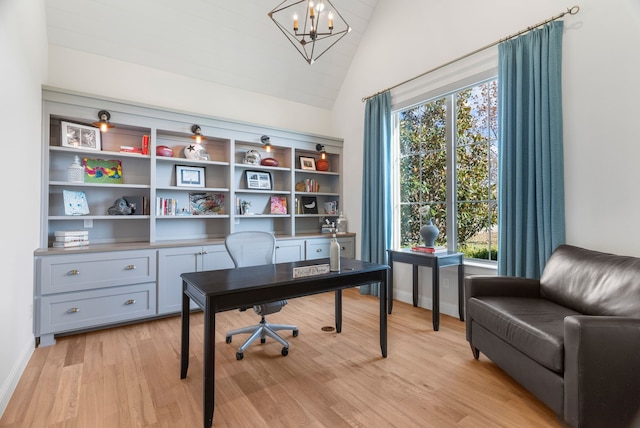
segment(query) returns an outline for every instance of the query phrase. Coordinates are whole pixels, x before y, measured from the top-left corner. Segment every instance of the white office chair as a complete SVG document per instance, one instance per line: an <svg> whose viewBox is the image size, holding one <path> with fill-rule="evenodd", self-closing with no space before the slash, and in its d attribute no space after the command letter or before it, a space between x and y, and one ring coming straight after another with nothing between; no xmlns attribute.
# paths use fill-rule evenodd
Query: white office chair
<svg viewBox="0 0 640 428"><path fill-rule="evenodd" d="M260 231L248 231L246 232L238 232L228 235L225 241L226 248L236 268L269 264L274 264L276 239L271 233ZM265 319L265 315L279 312L288 301L282 300L254 306L253 310L261 317L261 322L257 325L236 329L226 333L226 343L231 343L233 335L251 333L250 337L243 343L236 353L236 359L241 360L248 346L260 337L261 343L265 343L267 335L283 345L281 353L285 357L288 353L289 343L275 332L281 330L292 330L293 336L297 337L299 332L297 327L293 325L269 324Z"/></svg>

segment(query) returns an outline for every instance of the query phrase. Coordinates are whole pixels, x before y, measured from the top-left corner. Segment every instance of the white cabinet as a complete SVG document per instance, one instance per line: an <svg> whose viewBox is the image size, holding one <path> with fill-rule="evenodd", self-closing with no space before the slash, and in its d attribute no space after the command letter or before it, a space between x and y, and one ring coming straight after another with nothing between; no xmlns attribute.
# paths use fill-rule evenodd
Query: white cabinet
<svg viewBox="0 0 640 428"><path fill-rule="evenodd" d="M151 250L96 252L69 255L37 256L35 260L34 333L43 346L55 343L53 334L96 327L126 321L154 316L156 312L156 252Z"/></svg>
<svg viewBox="0 0 640 428"><path fill-rule="evenodd" d="M278 240L276 246L275 259L276 263L293 262L303 260L305 260L305 240Z"/></svg>
<svg viewBox="0 0 640 428"><path fill-rule="evenodd" d="M319 238L315 239L310 239L306 241L306 259L308 260L324 258L328 258L330 253L330 246L331 238ZM351 237L339 237L337 240L340 247L340 253L341 257L351 258L355 258L355 238Z"/></svg>
<svg viewBox="0 0 640 428"><path fill-rule="evenodd" d="M182 280L180 276L182 273L230 268L235 267L224 246L225 245L210 245L206 246L182 247L162 249L158 250L158 314L173 313L181 311L182 297ZM192 301L192 309L197 307Z"/></svg>

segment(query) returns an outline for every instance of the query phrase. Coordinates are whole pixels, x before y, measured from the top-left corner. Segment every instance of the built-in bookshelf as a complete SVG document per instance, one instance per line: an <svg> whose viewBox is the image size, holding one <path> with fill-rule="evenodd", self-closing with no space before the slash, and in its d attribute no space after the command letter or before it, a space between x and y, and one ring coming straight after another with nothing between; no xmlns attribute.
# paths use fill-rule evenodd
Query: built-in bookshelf
<svg viewBox="0 0 640 428"><path fill-rule="evenodd" d="M339 214L342 189L342 140L334 138L313 135L167 110L51 89L43 90L43 161L41 248L51 248L56 230L89 230L91 245L141 243L219 239L234 231L249 230L268 230L279 236L294 236L318 233L325 218L334 219ZM68 169L76 155L81 159L119 161L122 168L122 182L69 182ZM96 131L100 138L100 149L70 146L62 133L68 123L91 128L100 110L109 110L112 127L105 132ZM85 193L89 209L88 215L65 215L63 196L65 190ZM144 201L144 210L131 215L110 215L107 210L122 196ZM318 144L324 148L329 166L327 171L303 169L299 157L319 159ZM191 129L194 124L200 126L204 139L198 147L207 155L189 159L185 153L195 142ZM259 153L261 159L272 158L277 160L278 166L245 163L245 156L251 149ZM192 206L199 196L216 208L193 215ZM184 174L202 174L203 182L196 185L180 182ZM300 209L303 200L315 200L317 210L313 213ZM268 153L260 140L263 135L269 135L272 150ZM271 209L272 203L286 206L286 213ZM260 187L248 177L257 171ZM159 147L170 150L171 156L162 156ZM314 183L315 188L300 188L301 183ZM173 208L167 211L161 208L168 203Z"/></svg>

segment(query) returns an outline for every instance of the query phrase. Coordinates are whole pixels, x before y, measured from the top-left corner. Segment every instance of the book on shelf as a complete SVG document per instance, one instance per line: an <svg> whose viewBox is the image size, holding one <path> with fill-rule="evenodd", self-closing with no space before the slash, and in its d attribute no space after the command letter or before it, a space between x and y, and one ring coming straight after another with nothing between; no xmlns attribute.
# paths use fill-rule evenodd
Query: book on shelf
<svg viewBox="0 0 640 428"><path fill-rule="evenodd" d="M89 240L79 240L81 241L60 242L55 241L52 245L55 248L64 248L75 247L88 246L89 244Z"/></svg>
<svg viewBox="0 0 640 428"><path fill-rule="evenodd" d="M87 236L88 238L88 230L60 230L54 232L54 236L57 237L66 237L71 236L75 237L82 236Z"/></svg>
<svg viewBox="0 0 640 428"><path fill-rule="evenodd" d="M125 153L131 153L144 154L143 149L139 147L127 146L120 146L120 152Z"/></svg>
<svg viewBox="0 0 640 428"><path fill-rule="evenodd" d="M143 155L148 155L149 153L148 149L149 147L149 140L150 136L148 135L143 135L142 138L142 146L141 150Z"/></svg>
<svg viewBox="0 0 640 428"><path fill-rule="evenodd" d="M88 235L73 235L69 236L55 236L55 242L70 242L83 241L87 241L88 239Z"/></svg>
<svg viewBox="0 0 640 428"><path fill-rule="evenodd" d="M443 246L430 247L426 246L413 246L412 248L411 246L411 251L417 252L432 253L447 251L447 248Z"/></svg>

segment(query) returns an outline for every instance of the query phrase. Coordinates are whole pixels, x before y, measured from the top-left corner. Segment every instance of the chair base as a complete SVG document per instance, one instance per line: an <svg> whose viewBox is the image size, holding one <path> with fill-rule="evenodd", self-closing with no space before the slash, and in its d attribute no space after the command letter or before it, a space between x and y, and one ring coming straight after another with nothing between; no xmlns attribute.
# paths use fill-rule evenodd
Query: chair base
<svg viewBox="0 0 640 428"><path fill-rule="evenodd" d="M263 316L260 323L257 325L241 328L229 331L226 335L226 343L231 343L232 337L237 334L242 334L251 333L250 337L242 344L236 353L237 360L241 360L245 351L257 338L261 338L261 343L265 343L267 336L270 337L280 343L283 347L281 353L284 356L288 355L289 343L275 332L277 331L282 330L292 330L294 338L298 336L299 332L297 327L293 325L277 324L269 324Z"/></svg>

